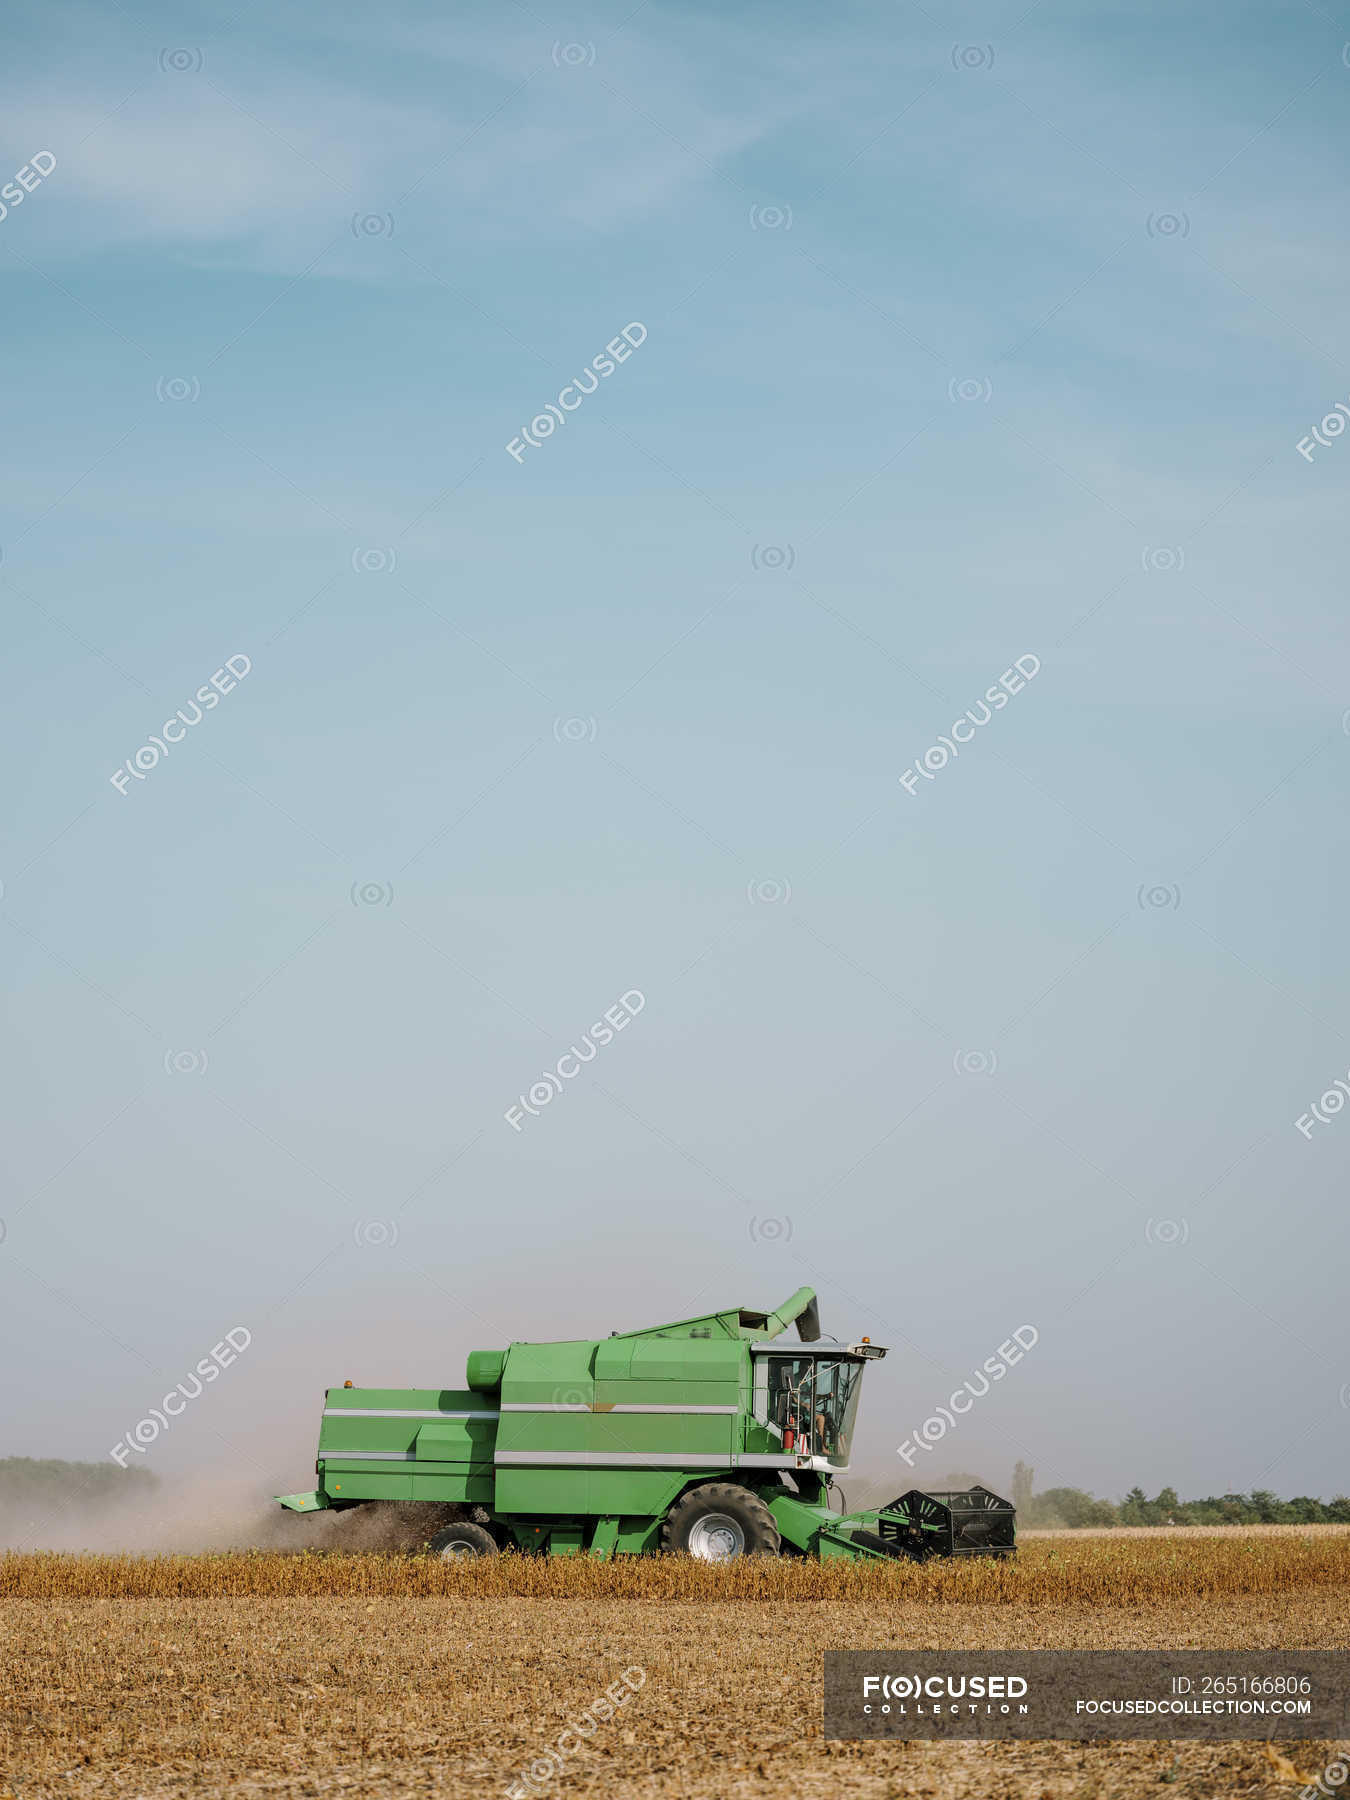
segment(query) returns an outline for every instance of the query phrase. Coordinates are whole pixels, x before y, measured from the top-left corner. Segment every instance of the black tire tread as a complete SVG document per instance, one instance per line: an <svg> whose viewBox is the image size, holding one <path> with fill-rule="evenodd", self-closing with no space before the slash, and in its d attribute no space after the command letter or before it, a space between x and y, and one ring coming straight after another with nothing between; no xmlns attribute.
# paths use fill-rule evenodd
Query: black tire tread
<svg viewBox="0 0 1350 1800"><path fill-rule="evenodd" d="M734 1482L709 1482L687 1490L668 1510L662 1522L660 1544L664 1553L684 1552L686 1530L705 1512L725 1512L738 1518L746 1532L746 1555L778 1555L781 1549L781 1537L772 1515L764 1501L749 1488Z"/></svg>
<svg viewBox="0 0 1350 1800"><path fill-rule="evenodd" d="M428 1549L432 1555L441 1556L448 1545L455 1541L465 1543L471 1547L471 1553L478 1556L496 1556L500 1551L496 1541L485 1527L471 1520L459 1520L445 1527L429 1540Z"/></svg>

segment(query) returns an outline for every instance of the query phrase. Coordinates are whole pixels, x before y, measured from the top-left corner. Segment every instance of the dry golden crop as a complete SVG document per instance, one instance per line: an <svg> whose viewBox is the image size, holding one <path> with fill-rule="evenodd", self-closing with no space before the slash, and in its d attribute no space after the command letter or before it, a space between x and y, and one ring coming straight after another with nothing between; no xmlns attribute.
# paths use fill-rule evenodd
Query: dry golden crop
<svg viewBox="0 0 1350 1800"><path fill-rule="evenodd" d="M1141 1800L1165 1791L1176 1800L1288 1800L1332 1758L1323 1743L829 1743L821 1733L822 1652L829 1648L1350 1647L1350 1539L1314 1535L1273 1538L1044 1540L1028 1543L1013 1564L825 1565L786 1561L713 1568L676 1559L613 1562L513 1557L463 1565L379 1554L238 1554L195 1557L8 1556L0 1563L0 1793L36 1800L302 1800L348 1793L366 1800L442 1800L503 1795L566 1724L627 1667L644 1675L622 1718L536 1793L536 1800L840 1800Z"/></svg>
<svg viewBox="0 0 1350 1800"><path fill-rule="evenodd" d="M428 1556L271 1552L136 1557L47 1553L0 1556L0 1598L420 1597L586 1599L649 1601L766 1602L907 1600L926 1603L1127 1606L1144 1601L1278 1594L1350 1584L1350 1535L1292 1537L1032 1540L1013 1558L914 1563L747 1559L722 1568L683 1557L621 1558L611 1562L511 1554L481 1561L445 1563Z"/></svg>

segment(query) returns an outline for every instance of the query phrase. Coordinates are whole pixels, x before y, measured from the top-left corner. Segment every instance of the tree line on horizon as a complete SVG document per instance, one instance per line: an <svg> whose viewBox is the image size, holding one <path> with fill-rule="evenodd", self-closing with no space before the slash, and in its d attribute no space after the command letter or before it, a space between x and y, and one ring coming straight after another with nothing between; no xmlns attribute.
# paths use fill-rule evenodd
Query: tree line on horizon
<svg viewBox="0 0 1350 1800"><path fill-rule="evenodd" d="M146 1497L159 1486L159 1477L145 1468L121 1468L111 1462L87 1462L0 1456L0 1510L54 1503L90 1508Z"/></svg>
<svg viewBox="0 0 1350 1800"><path fill-rule="evenodd" d="M1083 1490L1065 1486L1034 1492L1034 1470L1020 1461L1014 1468L1012 1497L1020 1525L1032 1528L1186 1525L1350 1523L1350 1496L1339 1495L1326 1502L1306 1495L1282 1501L1273 1491L1255 1490L1184 1501L1167 1485L1152 1500L1137 1485L1118 1503L1096 1497Z"/></svg>

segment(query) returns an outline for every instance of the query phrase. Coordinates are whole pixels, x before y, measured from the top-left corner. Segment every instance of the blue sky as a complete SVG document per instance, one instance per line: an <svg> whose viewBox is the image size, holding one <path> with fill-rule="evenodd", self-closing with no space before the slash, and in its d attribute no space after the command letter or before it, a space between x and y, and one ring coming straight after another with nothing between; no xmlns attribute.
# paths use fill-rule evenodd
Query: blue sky
<svg viewBox="0 0 1350 1800"><path fill-rule="evenodd" d="M1345 249L1332 204L1346 177L1347 6L676 8L625 4L556 13L537 7L20 8L10 33L0 168L56 164L1 221L9 459L0 504L10 802L1 852L11 1120L0 1326L25 1373L8 1448L96 1458L233 1325L255 1343L148 1460L304 1485L322 1386L339 1380L454 1384L472 1345L596 1332L820 1286L826 1327L893 1343L864 1405L864 1450L875 1465L1018 1325L1039 1330L1037 1348L939 1454L1000 1479L1020 1456L1049 1484L1343 1492L1350 1421L1343 1186L1350 1122L1293 1124L1350 1066L1342 912L1350 673L1342 597L1348 444L1295 448L1350 392ZM640 990L642 1013L518 1133L503 1114L620 994ZM913 795L899 777L1027 653L1041 671ZM110 779L234 655L251 670L125 795ZM506 447L632 321L646 340L519 462Z"/></svg>

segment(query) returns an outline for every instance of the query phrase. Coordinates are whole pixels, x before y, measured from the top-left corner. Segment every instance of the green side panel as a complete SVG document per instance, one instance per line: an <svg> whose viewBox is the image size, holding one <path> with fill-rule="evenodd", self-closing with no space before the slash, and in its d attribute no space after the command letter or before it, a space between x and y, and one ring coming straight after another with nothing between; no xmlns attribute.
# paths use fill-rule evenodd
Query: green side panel
<svg viewBox="0 0 1350 1800"><path fill-rule="evenodd" d="M830 1512L826 1507L809 1505L783 1490L776 1492L766 1492L764 1496L784 1540L803 1552L814 1553L821 1547L819 1542L822 1529L836 1524L840 1515Z"/></svg>
<svg viewBox="0 0 1350 1800"><path fill-rule="evenodd" d="M634 1345L632 1338L614 1338L600 1341L597 1345L593 1363L594 1377L598 1383L609 1380L627 1380Z"/></svg>
<svg viewBox="0 0 1350 1800"><path fill-rule="evenodd" d="M481 1444L495 1425L496 1397L465 1390L390 1390L354 1388L330 1391L326 1398L319 1439L319 1457L340 1456L344 1451L413 1453L419 1433L429 1424L463 1434L466 1451L470 1442ZM480 1421L435 1418L440 1413L467 1413L483 1415Z"/></svg>
<svg viewBox="0 0 1350 1800"><path fill-rule="evenodd" d="M592 1510L590 1502L590 1472L584 1468L545 1468L497 1467L494 1508L499 1514L586 1515Z"/></svg>
<svg viewBox="0 0 1350 1800"><path fill-rule="evenodd" d="M596 1412L590 1416L587 1448L597 1454L696 1456L718 1455L724 1457L729 1468L736 1443L735 1429L739 1423L736 1412L675 1414ZM596 1467L597 1477L608 1472Z"/></svg>
<svg viewBox="0 0 1350 1800"><path fill-rule="evenodd" d="M495 1396L466 1390L344 1388L328 1390L320 1431L318 1463L321 1490L332 1499L430 1499L447 1501L492 1500L492 1459L498 1412Z"/></svg>
<svg viewBox="0 0 1350 1800"><path fill-rule="evenodd" d="M689 1378L637 1378L596 1380L594 1398L597 1408L616 1405L708 1406L715 1405L740 1406L742 1390L733 1366L726 1378L703 1379L702 1374Z"/></svg>
<svg viewBox="0 0 1350 1800"><path fill-rule="evenodd" d="M697 1480L731 1478L731 1469L712 1471L548 1468L526 1469L497 1468L495 1510L502 1517L600 1514L642 1519L649 1526L660 1518L683 1490Z"/></svg>
<svg viewBox="0 0 1350 1800"><path fill-rule="evenodd" d="M630 1370L631 1381L689 1382L726 1381L737 1383L744 1363L748 1363L748 1352L743 1344L724 1339L652 1338L635 1339Z"/></svg>
<svg viewBox="0 0 1350 1800"><path fill-rule="evenodd" d="M508 1348L499 1394L498 1453L548 1457L551 1453L582 1454L588 1449L594 1388L591 1365L597 1346L592 1340L543 1344L515 1343ZM496 1510L505 1513L588 1515L593 1509L590 1498L590 1472L587 1466L543 1463L526 1465L498 1464ZM551 1410L517 1412L511 1408L538 1405Z"/></svg>
<svg viewBox="0 0 1350 1800"><path fill-rule="evenodd" d="M587 1408L574 1411L504 1412L498 1426L495 1443L496 1452L524 1454L558 1452L582 1452L590 1446L590 1422L594 1415Z"/></svg>
<svg viewBox="0 0 1350 1800"><path fill-rule="evenodd" d="M466 1380L470 1389L487 1393L494 1391L500 1383L506 1352L476 1350L469 1353L466 1366Z"/></svg>
<svg viewBox="0 0 1350 1800"><path fill-rule="evenodd" d="M585 1465L547 1462L526 1464L498 1463L496 1473L497 1483L496 1508L503 1512L585 1514L593 1510L590 1495L591 1470ZM590 1411L502 1412L497 1438L497 1452L548 1458L557 1455L579 1455L589 1448ZM509 1379L503 1382L503 1395L515 1392ZM577 1378L565 1392L578 1391Z"/></svg>
<svg viewBox="0 0 1350 1800"><path fill-rule="evenodd" d="M590 1494L592 1511L657 1521L686 1487L696 1481L730 1478L730 1468L724 1471L598 1469L593 1472Z"/></svg>
<svg viewBox="0 0 1350 1800"><path fill-rule="evenodd" d="M408 1500L413 1499L413 1478L406 1464L401 1472L389 1472L389 1465L353 1465L346 1468L326 1469L322 1477L325 1491L331 1498L344 1500L361 1499Z"/></svg>
<svg viewBox="0 0 1350 1800"><path fill-rule="evenodd" d="M614 1552L618 1539L620 1524L619 1519L614 1517L600 1517L596 1523L588 1549L588 1554L599 1559L608 1559Z"/></svg>
<svg viewBox="0 0 1350 1800"><path fill-rule="evenodd" d="M491 1462L496 1442L498 1421L494 1418L424 1422L416 1432L415 1455L418 1462L450 1462L454 1463Z"/></svg>
<svg viewBox="0 0 1350 1800"><path fill-rule="evenodd" d="M615 1548L615 1554L643 1554L658 1548L660 1535L660 1519L644 1516L621 1518L619 1533Z"/></svg>
<svg viewBox="0 0 1350 1800"><path fill-rule="evenodd" d="M501 1385L501 1400L517 1402L533 1401L554 1404L589 1403L593 1396L592 1360L597 1347L594 1340L539 1343L514 1343L507 1350Z"/></svg>
<svg viewBox="0 0 1350 1800"><path fill-rule="evenodd" d="M492 1507L496 1498L495 1473L492 1464L438 1467L415 1464L412 1479L413 1500L445 1503L474 1503Z"/></svg>

